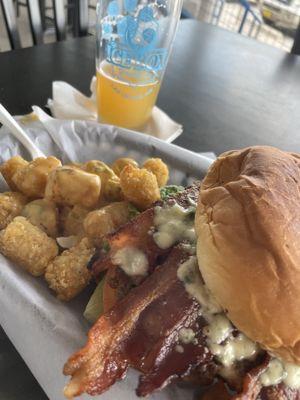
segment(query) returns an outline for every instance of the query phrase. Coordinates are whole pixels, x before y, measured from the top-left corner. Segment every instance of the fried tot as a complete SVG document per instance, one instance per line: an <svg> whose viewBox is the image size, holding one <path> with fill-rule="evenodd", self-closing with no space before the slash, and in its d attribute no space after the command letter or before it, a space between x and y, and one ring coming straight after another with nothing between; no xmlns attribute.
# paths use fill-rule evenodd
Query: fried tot
<svg viewBox="0 0 300 400"><path fill-rule="evenodd" d="M17 186L15 184L12 179L13 175L19 170L22 169L28 165L28 162L25 160L20 156L14 156L0 166L0 171L2 174L5 180L9 186L11 190L15 191L17 190Z"/></svg>
<svg viewBox="0 0 300 400"><path fill-rule="evenodd" d="M83 164L78 162L71 162L73 163L69 163L64 166L68 166L73 168L82 169L83 169Z"/></svg>
<svg viewBox="0 0 300 400"><path fill-rule="evenodd" d="M119 178L122 171L127 165L131 165L134 167L138 168L139 166L137 162L134 159L130 158L120 158L116 160L115 160L111 167L112 169Z"/></svg>
<svg viewBox="0 0 300 400"><path fill-rule="evenodd" d="M167 184L169 177L169 170L166 164L159 158L150 158L144 163L143 168L144 168L153 173L156 177L158 184L159 187L165 186Z"/></svg>
<svg viewBox="0 0 300 400"><path fill-rule="evenodd" d="M44 232L37 227L33 225L23 217L18 216L3 230L0 233L0 252L34 276L38 276L43 275L49 262L57 256L58 252L58 247L55 241L47 236Z"/></svg>
<svg viewBox="0 0 300 400"><path fill-rule="evenodd" d="M77 205L70 209L69 211L65 216L64 221L62 221L63 225L63 232L64 236L77 236L82 237L86 234L85 233L83 225L83 221L90 211L90 210L87 209L83 207Z"/></svg>
<svg viewBox="0 0 300 400"><path fill-rule="evenodd" d="M23 209L21 215L25 217L30 222L34 225L38 227L43 231L49 236L54 238L58 236L58 224L59 220L58 215L58 211L54 202L46 199L39 199L31 202L26 205Z"/></svg>
<svg viewBox="0 0 300 400"><path fill-rule="evenodd" d="M100 199L106 201L118 201L123 200L123 197L121 189L119 177L114 173L114 171L103 162L98 160L92 160L87 162L84 166L85 170L88 172L98 175L101 180L101 192Z"/></svg>
<svg viewBox="0 0 300 400"><path fill-rule="evenodd" d="M92 241L95 245L100 246L103 236L113 232L120 226L124 224L129 221L130 217L130 206L128 202L115 202L100 209L90 212L86 217L83 224L86 236Z"/></svg>
<svg viewBox="0 0 300 400"><path fill-rule="evenodd" d="M89 283L91 277L91 273L86 266L93 255L95 250L87 238L83 238L77 245L70 249L65 251L54 259L48 266L46 271L45 278L49 286L56 294L60 300L69 301L81 292Z"/></svg>
<svg viewBox="0 0 300 400"><path fill-rule="evenodd" d="M125 197L128 201L133 203L138 209L143 210L148 208L156 201L160 199L160 194L158 185L156 177L153 173L145 169L140 169L136 168L131 165L127 165L122 171L120 177L120 181L121 187Z"/></svg>
<svg viewBox="0 0 300 400"><path fill-rule="evenodd" d="M15 217L21 214L22 210L25 205L27 201L26 197L22 194L17 192L5 192L0 194L0 230L4 229Z"/></svg>
<svg viewBox="0 0 300 400"><path fill-rule="evenodd" d="M98 203L101 187L101 181L99 176L71 167L64 166L56 169L49 175L45 193L45 197L60 205L70 205L68 206L79 205L88 208L94 208Z"/></svg>
<svg viewBox="0 0 300 400"><path fill-rule="evenodd" d="M24 168L18 169L15 173L12 178L13 183L15 184L18 190L28 197L33 199L38 198L44 197L47 180L49 173L54 170L58 167L61 166L61 162L56 158L51 156L46 158L42 157L36 158L31 162L27 164Z"/></svg>

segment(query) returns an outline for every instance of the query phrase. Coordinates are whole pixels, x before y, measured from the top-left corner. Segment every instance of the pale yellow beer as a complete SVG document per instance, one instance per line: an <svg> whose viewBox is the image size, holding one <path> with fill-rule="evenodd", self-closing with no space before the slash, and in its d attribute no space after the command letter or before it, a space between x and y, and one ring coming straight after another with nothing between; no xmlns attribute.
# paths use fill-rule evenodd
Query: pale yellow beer
<svg viewBox="0 0 300 400"><path fill-rule="evenodd" d="M157 98L160 87L160 82L152 71L148 71L142 68L134 68L126 69L103 61L97 71L97 95L98 113L99 121L105 123L119 126L131 129L136 129L142 127L150 117Z"/></svg>

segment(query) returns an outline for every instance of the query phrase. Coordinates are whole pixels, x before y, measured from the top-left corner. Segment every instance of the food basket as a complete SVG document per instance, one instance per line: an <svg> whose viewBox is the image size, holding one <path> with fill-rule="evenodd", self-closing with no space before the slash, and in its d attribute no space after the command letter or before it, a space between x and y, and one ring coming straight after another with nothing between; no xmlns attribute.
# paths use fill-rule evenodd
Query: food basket
<svg viewBox="0 0 300 400"><path fill-rule="evenodd" d="M0 255L0 323L42 387L50 400L64 400L62 390L68 379L62 375L62 367L70 355L84 344L89 325L82 316L90 294L88 290L69 303L64 303L56 299L42 279L33 277ZM170 171L170 183L174 184L187 185L195 179L201 179L211 163L211 159L148 136L125 130L92 122L56 120L44 115L37 121L32 121L23 125L30 137L46 155L53 155L61 159L63 163L74 161L80 162L92 159L99 159L108 163L119 157L126 156L141 161L149 157L160 157L168 164ZM134 391L138 374L130 370L126 379L116 384L107 392L95 398L105 400L130 400L137 399ZM26 151L9 133L5 128L1 128L0 145L0 158L2 162L14 155L19 154L28 159ZM153 394L150 398L164 400L193 399L193 391L176 385L172 385L161 392ZM90 396L81 396L80 399L88 399ZM5 190L3 184L1 190Z"/></svg>

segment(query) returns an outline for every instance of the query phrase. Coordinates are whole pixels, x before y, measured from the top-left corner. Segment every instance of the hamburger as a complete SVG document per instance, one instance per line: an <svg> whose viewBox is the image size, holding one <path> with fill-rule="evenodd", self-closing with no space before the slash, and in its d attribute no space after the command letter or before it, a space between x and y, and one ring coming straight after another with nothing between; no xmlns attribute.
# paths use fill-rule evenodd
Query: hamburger
<svg viewBox="0 0 300 400"><path fill-rule="evenodd" d="M237 328L272 354L292 363L300 363L300 216L297 208L300 203L300 156L268 147L255 147L244 150L225 153L214 163L201 185L201 191L195 221L197 236L197 256L202 276L208 288L225 310L228 317Z"/></svg>
<svg viewBox="0 0 300 400"><path fill-rule="evenodd" d="M222 307L228 318L237 329L271 355L272 359L269 375L262 377L276 384L283 382L296 389L300 389L300 224L300 217L297 210L300 203L300 155L285 152L269 147L253 147L238 151L232 151L222 154L211 167L202 183L195 221L197 237L197 257L200 270L205 284L216 300Z"/></svg>
<svg viewBox="0 0 300 400"><path fill-rule="evenodd" d="M298 288L300 283L300 218L297 213L300 196L300 156L269 147L252 147L246 149L224 153L213 164L202 182L143 212L132 221L107 238L110 250L104 254L100 251L93 261L92 270L96 278L107 269L116 292L123 293L114 306L100 317L90 332L86 346L71 357L65 365L64 373L73 377L65 390L66 397L72 397L83 393L100 394L125 375L130 365L142 373L137 390L138 396L145 396L179 378L186 382L193 382L202 387L212 385L199 399L270 400L300 400L300 293ZM124 262L137 266L140 259L147 262L147 273L141 277L124 275ZM121 289L116 282L122 282Z"/></svg>

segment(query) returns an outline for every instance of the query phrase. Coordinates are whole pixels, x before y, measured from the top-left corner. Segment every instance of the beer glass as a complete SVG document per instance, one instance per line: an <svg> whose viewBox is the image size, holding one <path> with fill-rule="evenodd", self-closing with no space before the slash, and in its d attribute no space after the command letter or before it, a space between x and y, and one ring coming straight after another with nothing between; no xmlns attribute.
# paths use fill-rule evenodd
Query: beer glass
<svg viewBox="0 0 300 400"><path fill-rule="evenodd" d="M96 59L98 118L100 122L111 124L131 129L141 129L150 117L155 104L170 53L174 37L180 16L182 5L182 0L98 0L97 7L97 55Z"/></svg>

